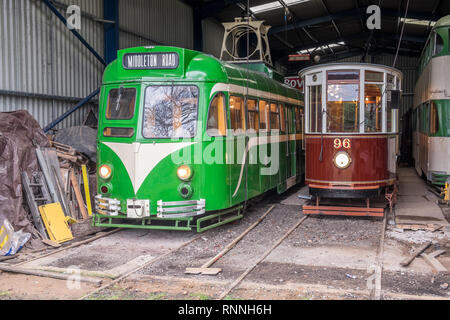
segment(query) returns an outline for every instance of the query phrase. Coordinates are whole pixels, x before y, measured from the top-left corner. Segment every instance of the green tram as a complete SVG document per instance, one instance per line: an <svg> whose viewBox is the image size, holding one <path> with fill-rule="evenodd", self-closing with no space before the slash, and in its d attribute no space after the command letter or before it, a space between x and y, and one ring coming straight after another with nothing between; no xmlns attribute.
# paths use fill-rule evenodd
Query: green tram
<svg viewBox="0 0 450 320"><path fill-rule="evenodd" d="M413 137L413 157L417 173L425 178L433 184L439 186L444 186L445 182L450 176L450 45L449 41L450 33L450 16L446 16L435 24L422 54L419 67L419 77L415 87L414 106L412 117Z"/></svg>
<svg viewBox="0 0 450 320"><path fill-rule="evenodd" d="M226 63L204 53L173 47L155 46L130 48L118 51L118 58L107 67L104 73L100 97L97 157L97 186L96 207L92 225L135 228L203 231L241 218L249 200L275 189L281 193L304 179L303 113L304 102L302 93L283 84L281 76L262 63L251 64Z"/></svg>

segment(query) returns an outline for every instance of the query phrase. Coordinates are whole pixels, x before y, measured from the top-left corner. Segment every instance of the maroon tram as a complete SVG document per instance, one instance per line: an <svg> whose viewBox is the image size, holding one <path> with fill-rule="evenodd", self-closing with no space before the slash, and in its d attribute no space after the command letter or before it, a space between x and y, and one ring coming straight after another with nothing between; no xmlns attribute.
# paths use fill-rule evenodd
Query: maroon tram
<svg viewBox="0 0 450 320"><path fill-rule="evenodd" d="M303 70L299 74L305 84L305 124L306 168L305 181L309 188L311 197L315 198L315 204L303 207L304 214L321 214L367 216L384 216L384 207L371 206L371 200L384 195L391 205L395 201L397 158L399 154L398 137L398 109L400 96L402 73L396 69L380 65L353 63L339 64L335 63L311 67ZM353 199L351 205L335 205L343 201L337 199ZM356 204L360 201L354 199L364 199L363 206ZM333 199L332 205L325 205L324 199L329 203Z"/></svg>

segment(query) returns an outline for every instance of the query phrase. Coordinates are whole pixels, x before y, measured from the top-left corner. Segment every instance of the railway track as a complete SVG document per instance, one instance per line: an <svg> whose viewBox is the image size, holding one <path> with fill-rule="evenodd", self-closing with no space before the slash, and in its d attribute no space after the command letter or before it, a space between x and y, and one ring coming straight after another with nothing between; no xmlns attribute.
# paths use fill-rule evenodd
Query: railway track
<svg viewBox="0 0 450 320"><path fill-rule="evenodd" d="M301 216L292 221L292 218L288 226L281 223L271 227L276 228L281 231L275 234L280 237L271 237L264 240L264 247L265 251L261 254L262 248L251 258L254 262L250 265L234 279L228 279L228 285L226 285L220 294L215 297L220 301L230 295L233 291L237 290L244 280L247 277L278 247L305 221L308 219L308 216ZM80 301L93 296L126 279L151 265L168 258L176 252L190 245L193 245L196 241L209 235L212 230L201 234L187 241L165 253L158 256L111 281L81 297ZM239 253L240 248L236 248L237 242L244 241L258 229L260 224L270 213L274 207L273 205L266 211L269 202L278 202L279 198L274 201L271 196L270 199L266 198L262 207L257 210L265 212L262 214L258 214L253 224L237 237L236 237L221 251L206 263L206 268L211 267L231 251ZM376 300L381 299L382 288L381 287L383 267L383 261L384 243L386 224L387 219L385 215L382 226L373 273L368 279L368 285L370 279L372 284L370 294L370 298ZM47 257L52 255L78 246L112 234L123 229L117 229L110 232L102 234L87 240L75 243L72 245L32 258L15 265L17 266L25 264L29 262ZM298 250L303 250L299 247Z"/></svg>
<svg viewBox="0 0 450 320"><path fill-rule="evenodd" d="M250 257L256 261L249 266L234 279L228 280L228 285L224 286L226 288L214 299L222 300L229 296L235 290L237 290L244 280L250 274L304 222L308 219L308 216L301 216L278 234L282 235L278 238L268 239L264 242L268 249L262 255ZM80 298L81 300L86 299L126 279L153 264L166 258L185 247L193 244L198 240L207 236L210 232L208 231L186 242L164 254L158 256L144 264L130 271L116 279L93 291ZM382 224L379 241L373 273L369 278L372 282L370 293L370 299L380 300L382 291L381 285L383 265L384 242L386 225L386 215ZM258 215L256 222L235 238L220 252L203 265L207 269L215 269L210 267L224 257L227 253L231 251L235 252L241 250L235 247L239 241L245 241L250 234L258 229L259 223L272 211L273 205L267 210L264 209L264 213ZM280 225L274 227L283 227Z"/></svg>

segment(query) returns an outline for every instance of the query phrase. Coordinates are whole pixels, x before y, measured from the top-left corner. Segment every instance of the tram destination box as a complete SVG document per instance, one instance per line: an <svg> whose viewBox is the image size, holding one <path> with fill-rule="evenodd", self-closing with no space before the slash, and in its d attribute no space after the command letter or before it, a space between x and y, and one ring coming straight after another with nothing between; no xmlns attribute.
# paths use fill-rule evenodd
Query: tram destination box
<svg viewBox="0 0 450 320"><path fill-rule="evenodd" d="M128 53L123 56L123 68L131 70L140 70L163 69L176 69L179 64L179 57L177 53L173 52L153 52L149 53Z"/></svg>

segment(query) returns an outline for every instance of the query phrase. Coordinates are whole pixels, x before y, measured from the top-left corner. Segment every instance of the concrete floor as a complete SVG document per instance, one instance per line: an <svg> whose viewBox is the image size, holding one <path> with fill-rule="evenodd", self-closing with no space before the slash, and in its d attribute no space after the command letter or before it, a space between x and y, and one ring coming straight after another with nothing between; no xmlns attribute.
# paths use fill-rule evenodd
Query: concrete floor
<svg viewBox="0 0 450 320"><path fill-rule="evenodd" d="M429 189L425 181L418 176L414 168L400 168L399 173L399 181L400 179L398 199L395 209L396 221L397 224L433 224L446 226L450 226L443 214L442 210L437 203L438 199Z"/></svg>

